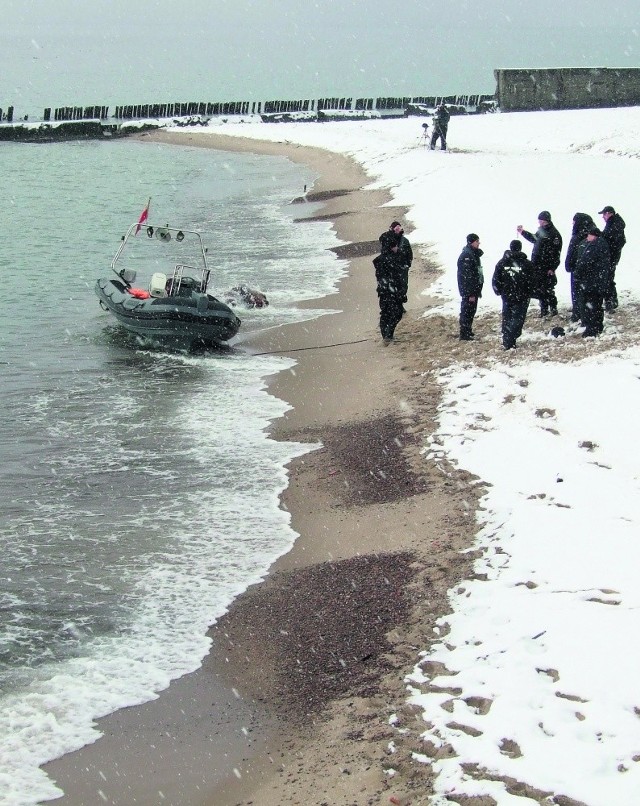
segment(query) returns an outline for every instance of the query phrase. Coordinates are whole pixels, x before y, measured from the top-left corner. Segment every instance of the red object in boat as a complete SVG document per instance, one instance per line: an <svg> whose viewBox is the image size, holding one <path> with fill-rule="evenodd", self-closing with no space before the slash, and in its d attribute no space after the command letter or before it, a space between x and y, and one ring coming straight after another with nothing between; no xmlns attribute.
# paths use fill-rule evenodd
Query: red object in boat
<svg viewBox="0 0 640 806"><path fill-rule="evenodd" d="M146 299L150 297L150 293L144 289L131 287L127 289L128 293L136 298L141 299Z"/></svg>

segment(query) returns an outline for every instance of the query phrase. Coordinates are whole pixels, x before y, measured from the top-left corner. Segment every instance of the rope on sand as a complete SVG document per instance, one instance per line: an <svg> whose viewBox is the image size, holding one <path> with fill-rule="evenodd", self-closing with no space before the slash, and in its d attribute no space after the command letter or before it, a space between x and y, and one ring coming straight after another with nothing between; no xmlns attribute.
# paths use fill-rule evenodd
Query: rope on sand
<svg viewBox="0 0 640 806"><path fill-rule="evenodd" d="M258 356L282 354L286 354L301 351L320 349L326 349L339 346L351 345L361 343L368 341L368 339L361 339L359 340L322 345L297 348L293 348L285 350L279 350L256 353L251 353L252 356Z"/></svg>

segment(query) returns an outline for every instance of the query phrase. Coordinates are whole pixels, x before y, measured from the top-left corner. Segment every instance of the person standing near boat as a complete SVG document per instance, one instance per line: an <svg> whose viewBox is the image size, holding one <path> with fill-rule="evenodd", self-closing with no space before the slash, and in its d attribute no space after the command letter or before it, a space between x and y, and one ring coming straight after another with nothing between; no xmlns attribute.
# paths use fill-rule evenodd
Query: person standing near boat
<svg viewBox="0 0 640 806"><path fill-rule="evenodd" d="M381 252L373 261L375 272L380 311L379 327L384 343L388 344L393 340L396 326L400 321L405 310L403 304L407 301L408 281L408 274L413 258L412 248L404 233L402 226L398 221L393 221L388 230L380 235L379 239Z"/></svg>

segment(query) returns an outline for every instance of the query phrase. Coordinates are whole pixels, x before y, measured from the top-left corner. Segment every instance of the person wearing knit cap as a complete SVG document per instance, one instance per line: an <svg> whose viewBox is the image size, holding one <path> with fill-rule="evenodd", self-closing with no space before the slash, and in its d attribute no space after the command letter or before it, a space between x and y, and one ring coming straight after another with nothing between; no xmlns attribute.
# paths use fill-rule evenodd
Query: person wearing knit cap
<svg viewBox="0 0 640 806"><path fill-rule="evenodd" d="M393 221L388 230L379 237L381 252L373 261L377 285L377 292L380 310L379 327L385 346L393 340L395 330L405 311L403 303L407 301L408 283L408 274L413 258L412 248L404 233L402 226L399 221Z"/></svg>
<svg viewBox="0 0 640 806"><path fill-rule="evenodd" d="M603 301L610 275L610 250L607 242L598 228L594 225L587 230L586 238L578 245L574 273L574 279L582 324L586 327L582 337L597 337L603 330Z"/></svg>
<svg viewBox="0 0 640 806"><path fill-rule="evenodd" d="M457 260L457 279L459 291L461 298L461 305L459 321L460 327L460 340L469 341L475 338L472 329L473 321L477 310L478 300L481 295L484 281L481 259L483 252L479 247L479 236L475 233L470 233L466 239L466 244Z"/></svg>
<svg viewBox="0 0 640 806"><path fill-rule="evenodd" d="M502 298L502 338L504 350L515 348L517 339L521 335L533 289L534 278L533 265L522 250L522 242L518 240L511 240L509 247L496 265L492 280L492 287L495 293Z"/></svg>
<svg viewBox="0 0 640 806"><path fill-rule="evenodd" d="M617 290L615 280L615 272L621 256L622 249L626 243L625 228L625 222L611 205L606 205L599 213L605 221L603 235L609 246L611 260L610 271L610 276L604 298L605 309L609 312L615 310L618 306Z"/></svg>
<svg viewBox="0 0 640 806"><path fill-rule="evenodd" d="M562 248L562 237L552 222L550 213L546 210L542 210L538 216L538 228L535 235L524 229L522 225L518 225L517 232L525 239L534 244L531 259L534 268L535 286L533 295L539 299L540 305L540 316L558 315L557 300L554 289L557 283L557 278L555 272L560 263L560 256Z"/></svg>

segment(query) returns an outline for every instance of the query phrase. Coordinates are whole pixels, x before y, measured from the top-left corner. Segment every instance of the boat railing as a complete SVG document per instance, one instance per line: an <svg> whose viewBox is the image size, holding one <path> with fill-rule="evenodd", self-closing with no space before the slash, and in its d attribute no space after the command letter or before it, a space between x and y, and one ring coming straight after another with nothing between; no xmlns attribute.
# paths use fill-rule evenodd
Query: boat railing
<svg viewBox="0 0 640 806"><path fill-rule="evenodd" d="M167 286L167 294L170 296L176 296L180 294L181 289L194 289L201 293L206 293L209 276L209 270L196 267L186 264L177 264L174 269L172 277L169 280ZM199 275L199 279L193 276L194 273ZM185 271L190 273L185 275Z"/></svg>
<svg viewBox="0 0 640 806"><path fill-rule="evenodd" d="M138 221L130 225L126 233L122 238L118 249L111 263L112 270L120 276L120 272L116 267L123 251L129 242L134 240L139 233L145 234L147 239L159 240L163 243L167 243L173 240L178 243L191 239L192 244L194 238L197 245L197 250L202 260L202 264L197 267L184 266L183 268L190 268L202 275L203 292L206 288L210 271L207 266L206 250L199 232L192 230L165 225L160 227L145 223L141 226Z"/></svg>

